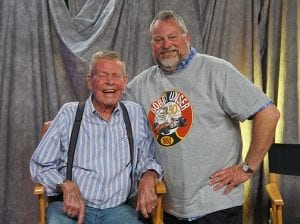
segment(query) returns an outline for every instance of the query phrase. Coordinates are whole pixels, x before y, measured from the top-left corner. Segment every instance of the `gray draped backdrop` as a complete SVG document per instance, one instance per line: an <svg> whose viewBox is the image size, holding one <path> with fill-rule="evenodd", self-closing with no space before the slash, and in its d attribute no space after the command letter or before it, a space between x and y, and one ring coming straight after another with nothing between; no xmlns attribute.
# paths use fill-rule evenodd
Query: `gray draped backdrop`
<svg viewBox="0 0 300 224"><path fill-rule="evenodd" d="M266 92L278 106L282 114L276 133L275 142L300 143L299 99L300 58L300 0L125 0L69 0L69 10L63 0L0 0L0 170L0 223L9 224L26 223L24 224L38 223L38 203L32 192L33 185L29 172L29 160L39 140L42 123L54 117L58 110L65 102L84 99L89 95L85 82L85 76L88 71L88 62L90 55L101 49L111 49L120 53L126 62L130 79L149 66L153 64L150 48L148 29L151 20L158 11L165 9L172 9L180 13L185 20L191 35L191 43L198 51L223 58L233 63L243 74ZM260 171L246 184L244 213L244 223L266 223L268 212L264 186L267 176L265 162ZM242 124L246 150L249 145L249 137L251 133L251 122ZM286 191L286 197L292 200L297 199ZM293 186L299 186L299 181L290 180Z"/></svg>

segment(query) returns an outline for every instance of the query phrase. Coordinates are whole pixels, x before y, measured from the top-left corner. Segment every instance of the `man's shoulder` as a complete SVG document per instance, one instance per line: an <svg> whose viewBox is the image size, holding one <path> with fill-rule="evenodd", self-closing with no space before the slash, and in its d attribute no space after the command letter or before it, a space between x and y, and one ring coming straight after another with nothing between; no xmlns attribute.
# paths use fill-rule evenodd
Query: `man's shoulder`
<svg viewBox="0 0 300 224"><path fill-rule="evenodd" d="M159 69L157 65L154 65L144 70L134 77L132 81L139 81L143 80L144 81L146 79L153 78L153 73L154 75L158 73L160 69Z"/></svg>
<svg viewBox="0 0 300 224"><path fill-rule="evenodd" d="M213 71L218 73L219 72L223 73L221 72L227 71L231 72L231 71L236 69L233 64L226 60L218 57L206 54L201 54L197 53L195 59L196 59L193 64L192 68L195 68L200 69L197 67L201 67L203 69Z"/></svg>
<svg viewBox="0 0 300 224"><path fill-rule="evenodd" d="M218 57L212 55L204 54L197 53L195 58L199 58L197 59L203 61L207 63L211 63L215 65L216 64L224 65L225 64L231 64L231 63L222 58Z"/></svg>
<svg viewBox="0 0 300 224"><path fill-rule="evenodd" d="M72 102L67 102L63 104L61 108L68 109L72 109L77 108L77 107L79 103L80 102L74 102L76 101Z"/></svg>
<svg viewBox="0 0 300 224"><path fill-rule="evenodd" d="M130 119L134 120L138 120L139 122L137 123L141 122L141 118L144 121L148 120L147 119L145 112L142 106L134 102L130 101L121 101L125 106L128 112Z"/></svg>
<svg viewBox="0 0 300 224"><path fill-rule="evenodd" d="M76 112L78 105L79 102L66 102L68 103L64 103L61 108L60 107L59 113L68 114L74 114Z"/></svg>
<svg viewBox="0 0 300 224"><path fill-rule="evenodd" d="M143 109L141 105L132 101L124 100L120 101L125 105L127 109L141 110Z"/></svg>

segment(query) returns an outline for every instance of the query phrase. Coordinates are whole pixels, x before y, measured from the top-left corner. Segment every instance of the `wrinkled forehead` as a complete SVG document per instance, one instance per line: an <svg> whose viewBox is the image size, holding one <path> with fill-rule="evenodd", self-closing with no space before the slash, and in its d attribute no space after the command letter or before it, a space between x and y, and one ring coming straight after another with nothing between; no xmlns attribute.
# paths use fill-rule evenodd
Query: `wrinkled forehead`
<svg viewBox="0 0 300 224"><path fill-rule="evenodd" d="M124 75L126 74L126 67L124 62L118 59L117 59L97 58L96 57L91 66L91 72L92 74L95 73L105 70L120 71L117 73L120 73Z"/></svg>
<svg viewBox="0 0 300 224"><path fill-rule="evenodd" d="M153 25L151 33L151 37L153 37L159 35L166 35L176 33L185 33L181 27L175 22L177 21L171 20L162 20L164 21L158 20Z"/></svg>

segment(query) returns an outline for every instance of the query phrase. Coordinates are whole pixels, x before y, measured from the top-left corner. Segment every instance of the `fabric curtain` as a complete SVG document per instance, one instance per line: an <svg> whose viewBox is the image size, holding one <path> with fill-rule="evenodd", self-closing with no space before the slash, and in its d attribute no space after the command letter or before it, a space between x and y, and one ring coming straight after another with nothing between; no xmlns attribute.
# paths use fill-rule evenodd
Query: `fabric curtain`
<svg viewBox="0 0 300 224"><path fill-rule="evenodd" d="M267 49L264 66L266 77L266 93L273 97L281 113L281 118L277 127L275 138L275 142L280 143L292 143L299 144L300 140L300 80L300 1L293 0L277 1L274 0L269 10L268 37L266 49ZM294 177L285 175L278 181L285 201L285 210L292 214L300 214L300 177Z"/></svg>
<svg viewBox="0 0 300 224"><path fill-rule="evenodd" d="M29 172L29 160L40 138L40 132L43 122L52 119L63 104L70 101L84 100L89 94L85 81L89 68L88 62L91 55L98 50L111 49L120 53L126 63L129 80L153 63L150 47L148 28L153 18L160 10L173 9L183 17L191 34L191 44L200 52L223 58L234 64L244 75L267 93L278 106L282 115L276 133L275 142L300 143L299 101L300 53L300 0L195 0L191 1L173 0L70 0L67 7L64 0L1 0L0 8L0 134L0 223L38 223L38 201L32 193L33 185ZM264 189L267 176L266 159L260 171L245 185L244 223L267 223L268 207ZM244 155L249 146L251 134L251 121L243 122ZM299 185L299 181L282 180L282 184ZM288 192L284 192L290 200L297 200Z"/></svg>

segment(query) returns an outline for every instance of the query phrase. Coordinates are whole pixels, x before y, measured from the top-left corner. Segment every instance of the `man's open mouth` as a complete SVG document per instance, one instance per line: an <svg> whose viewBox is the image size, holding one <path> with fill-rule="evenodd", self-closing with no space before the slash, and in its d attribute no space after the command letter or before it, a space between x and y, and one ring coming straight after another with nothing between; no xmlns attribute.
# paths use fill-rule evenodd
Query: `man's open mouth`
<svg viewBox="0 0 300 224"><path fill-rule="evenodd" d="M117 91L114 89L108 89L103 91L105 93L115 93Z"/></svg>

